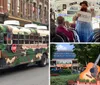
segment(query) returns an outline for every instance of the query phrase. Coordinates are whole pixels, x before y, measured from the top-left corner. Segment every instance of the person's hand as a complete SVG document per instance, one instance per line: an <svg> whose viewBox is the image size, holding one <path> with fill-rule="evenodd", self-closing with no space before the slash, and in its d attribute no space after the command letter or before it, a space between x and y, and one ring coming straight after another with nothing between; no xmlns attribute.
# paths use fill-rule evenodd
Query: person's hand
<svg viewBox="0 0 100 85"><path fill-rule="evenodd" d="M78 13L77 17L80 17L82 15Z"/></svg>
<svg viewBox="0 0 100 85"><path fill-rule="evenodd" d="M94 9L92 8L89 10L92 12L94 12Z"/></svg>

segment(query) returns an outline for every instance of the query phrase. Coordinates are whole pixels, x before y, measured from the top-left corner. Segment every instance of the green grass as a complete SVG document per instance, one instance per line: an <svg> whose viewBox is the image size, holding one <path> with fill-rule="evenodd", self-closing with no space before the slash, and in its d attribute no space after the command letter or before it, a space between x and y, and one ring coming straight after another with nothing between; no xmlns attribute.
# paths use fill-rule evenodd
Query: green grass
<svg viewBox="0 0 100 85"><path fill-rule="evenodd" d="M75 80L73 81L77 80L79 75L78 74L75 74L66 76L62 75L58 76L54 77L56 76L51 76L51 85L67 85L67 81L70 80Z"/></svg>

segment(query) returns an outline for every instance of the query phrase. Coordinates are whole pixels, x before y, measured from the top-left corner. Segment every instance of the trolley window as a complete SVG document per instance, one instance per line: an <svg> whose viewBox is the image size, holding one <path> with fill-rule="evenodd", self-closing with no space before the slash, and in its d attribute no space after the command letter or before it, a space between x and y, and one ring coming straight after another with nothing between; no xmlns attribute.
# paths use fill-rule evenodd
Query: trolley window
<svg viewBox="0 0 100 85"><path fill-rule="evenodd" d="M36 35L34 37L34 43L37 44L39 43L39 37L40 36Z"/></svg>
<svg viewBox="0 0 100 85"><path fill-rule="evenodd" d="M12 44L11 40L12 42L12 34L10 33L4 33L4 44Z"/></svg>
<svg viewBox="0 0 100 85"><path fill-rule="evenodd" d="M13 39L13 44L19 44L18 37L20 36L17 34L13 34L13 36L12 41Z"/></svg>

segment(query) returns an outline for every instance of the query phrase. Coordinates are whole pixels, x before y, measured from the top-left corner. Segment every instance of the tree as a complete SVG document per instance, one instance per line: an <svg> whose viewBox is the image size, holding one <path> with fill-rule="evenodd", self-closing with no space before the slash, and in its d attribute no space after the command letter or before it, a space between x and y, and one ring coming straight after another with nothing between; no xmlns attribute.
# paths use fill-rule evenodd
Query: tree
<svg viewBox="0 0 100 85"><path fill-rule="evenodd" d="M100 52L100 45L98 44L75 44L74 47L75 45L74 51L76 55L76 57L81 64L85 66L90 62L93 62L93 64L96 60Z"/></svg>
<svg viewBox="0 0 100 85"><path fill-rule="evenodd" d="M56 51L56 44L51 44L50 47L50 59L52 60L54 56L54 52Z"/></svg>

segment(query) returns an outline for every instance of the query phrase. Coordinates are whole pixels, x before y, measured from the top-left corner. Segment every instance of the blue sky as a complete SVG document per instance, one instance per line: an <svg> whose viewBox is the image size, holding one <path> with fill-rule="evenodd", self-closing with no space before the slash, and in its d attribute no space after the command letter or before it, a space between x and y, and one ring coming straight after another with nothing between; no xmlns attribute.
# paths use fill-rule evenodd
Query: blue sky
<svg viewBox="0 0 100 85"><path fill-rule="evenodd" d="M74 46L75 45L67 44L57 44L56 49L59 50L73 50Z"/></svg>

